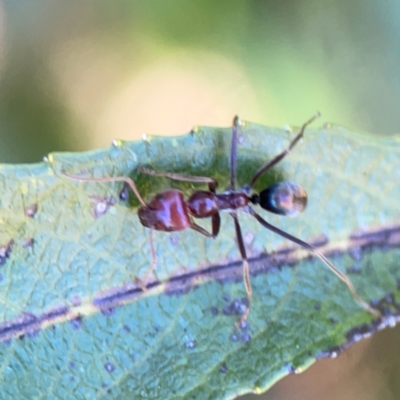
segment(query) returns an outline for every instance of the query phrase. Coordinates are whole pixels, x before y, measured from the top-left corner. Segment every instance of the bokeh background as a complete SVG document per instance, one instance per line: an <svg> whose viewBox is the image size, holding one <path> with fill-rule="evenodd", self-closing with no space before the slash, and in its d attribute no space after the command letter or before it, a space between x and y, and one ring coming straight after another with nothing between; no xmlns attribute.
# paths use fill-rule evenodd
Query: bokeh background
<svg viewBox="0 0 400 400"><path fill-rule="evenodd" d="M108 146L112 139L138 139L142 133L169 135L186 133L195 125L229 125L236 112L245 119L274 126L300 125L318 110L323 114L322 122L335 122L357 131L368 131L381 135L400 132L400 2L393 0L319 0L253 0L190 0L117 0L0 0L0 162L36 162L50 151L76 151ZM388 400L400 398L400 328L376 334L372 339L358 344L337 359L320 361L303 374L286 378L273 387L263 398L271 400L328 400L339 399ZM247 400L261 398L247 395Z"/></svg>

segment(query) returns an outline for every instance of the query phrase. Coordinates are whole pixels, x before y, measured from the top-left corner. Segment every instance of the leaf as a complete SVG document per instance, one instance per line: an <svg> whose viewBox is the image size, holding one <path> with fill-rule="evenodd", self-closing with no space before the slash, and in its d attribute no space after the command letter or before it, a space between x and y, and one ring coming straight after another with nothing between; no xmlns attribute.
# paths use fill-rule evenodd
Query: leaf
<svg viewBox="0 0 400 400"><path fill-rule="evenodd" d="M296 236L314 243L343 271L347 271L360 295L383 312L384 318L375 320L354 301L346 286L318 261L293 244L264 229L247 214L239 215L252 271L253 300L247 327L235 329L236 312L246 296L242 280L242 265L235 239L232 220L223 213L221 234L213 241L190 230L177 233L153 232L157 260L155 273L146 292L142 292L137 280L144 277L151 263L148 231L140 225L136 212L139 201L131 195L129 201L119 200L122 183L91 183L69 180L62 172L100 177L132 176L145 200L165 188L176 187L188 194L205 186L173 182L166 178L143 176L137 169L144 166L160 171L172 171L217 178L222 191L228 184L231 129L199 128L187 135L171 138L150 137L142 142L120 142L116 147L84 153L56 153L48 155L48 162L31 165L1 165L0 256L0 310L1 398L124 399L229 399L244 393L264 391L285 375L302 371L323 356L333 356L355 341L399 320L400 242L399 209L400 187L400 155L399 136L385 139L350 132L340 127L328 125L317 130L307 129L305 139L294 148L292 153L263 177L257 189L280 180L292 180L302 185L309 194L308 209L295 219L259 212L270 222ZM287 146L293 133L248 123L239 134L238 161L238 182L241 186L248 182L256 169ZM198 221L210 231L210 220Z"/></svg>

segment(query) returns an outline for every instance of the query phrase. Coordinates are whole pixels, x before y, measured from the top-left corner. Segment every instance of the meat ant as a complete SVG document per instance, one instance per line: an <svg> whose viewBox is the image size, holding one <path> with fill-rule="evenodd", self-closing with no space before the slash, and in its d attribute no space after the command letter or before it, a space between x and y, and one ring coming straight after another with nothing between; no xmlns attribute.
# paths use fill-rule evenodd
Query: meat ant
<svg viewBox="0 0 400 400"><path fill-rule="evenodd" d="M241 124L239 117L235 117L233 122L230 157L230 186L225 192L217 193L218 181L210 177L192 176L184 175L179 173L157 172L147 168L140 168L139 172L152 176L165 177L178 181L208 184L208 191L196 191L185 202L183 193L176 189L168 189L155 195L147 204L141 196L133 180L129 177L85 178L64 173L69 178L81 181L100 182L115 182L122 181L129 186L141 204L138 210L139 219L142 225L150 229L150 245L152 257L152 264L144 279L143 290L145 290L147 278L153 271L156 259L152 236L152 230L168 232L180 231L190 228L209 238L217 238L220 228L220 212L224 211L229 213L233 219L239 248L243 264L243 279L247 297L247 306L238 323L239 324L247 320L249 314L252 296L248 259L238 218L238 211L243 211L252 216L263 226L269 230L299 245L314 254L340 279L344 282L359 305L374 316L379 316L379 312L374 309L358 295L349 277L332 264L321 252L311 245L272 225L262 218L249 204L258 205L265 210L279 215L296 216L306 208L307 202L307 193L302 187L293 182L288 181L278 182L258 193L253 193L252 188L258 179L268 170L277 164L288 155L304 135L305 128L321 115L318 113L302 125L300 132L296 135L287 148L265 164L255 172L249 184L238 190L235 188L237 164L237 143L238 129ZM194 222L192 218L211 218L211 233Z"/></svg>

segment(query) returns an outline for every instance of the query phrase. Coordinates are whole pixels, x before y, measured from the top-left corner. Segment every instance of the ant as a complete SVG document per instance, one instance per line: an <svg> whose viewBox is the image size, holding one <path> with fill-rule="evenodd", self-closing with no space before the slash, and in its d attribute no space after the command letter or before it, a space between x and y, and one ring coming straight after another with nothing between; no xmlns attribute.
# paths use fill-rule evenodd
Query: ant
<svg viewBox="0 0 400 400"><path fill-rule="evenodd" d="M287 156L304 135L305 128L321 115L318 113L302 125L300 131L290 143L286 149L265 164L255 172L249 184L238 190L235 188L237 164L237 143L238 129L241 124L239 117L235 117L233 122L230 158L230 186L225 192L217 193L218 182L214 178L197 176L189 176L177 173L163 172L158 172L145 168L138 169L141 173L153 176L167 177L173 180L208 184L208 191L196 191L185 201L183 193L176 189L168 189L155 195L147 204L141 196L133 180L129 177L85 178L64 173L69 178L82 181L109 182L123 181L131 188L141 205L138 210L139 219L142 225L150 229L150 245L152 257L152 264L144 279L143 290L145 290L147 278L153 271L156 259L152 236L152 230L168 232L180 231L190 228L209 238L217 238L220 228L220 212L224 211L229 213L233 219L236 233L237 241L243 264L243 279L247 297L246 309L237 324L238 327L247 320L250 310L252 295L248 259L238 218L238 211L246 212L251 215L263 226L269 230L299 245L314 254L340 279L344 282L359 305L374 316L380 314L359 296L348 276L335 267L321 252L311 245L272 225L262 218L250 205L258 205L265 210L276 214L288 216L296 216L307 207L307 193L302 187L293 182L288 181L278 182L258 193L252 193L252 188L258 179L268 170L274 166ZM204 229L193 221L192 217L199 218L211 218L211 233Z"/></svg>

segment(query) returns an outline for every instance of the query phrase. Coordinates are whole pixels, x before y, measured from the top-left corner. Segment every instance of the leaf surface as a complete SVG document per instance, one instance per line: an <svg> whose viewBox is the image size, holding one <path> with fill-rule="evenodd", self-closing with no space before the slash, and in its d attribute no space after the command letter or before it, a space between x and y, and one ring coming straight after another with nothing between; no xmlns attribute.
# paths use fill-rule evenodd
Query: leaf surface
<svg viewBox="0 0 400 400"><path fill-rule="evenodd" d="M150 137L142 142L122 142L111 148L84 153L50 153L47 162L31 165L1 165L0 170L1 205L0 214L0 319L1 398L38 399L56 398L70 399L228 399L249 391L262 392L283 376L303 370L320 357L334 355L355 341L398 320L400 307L397 303L400 278L400 235L399 212L400 184L400 137L382 138L352 133L336 125L307 130L305 139L294 148L291 154L264 176L256 186L258 190L279 180L291 180L303 186L308 192L308 209L296 218L281 217L258 210L269 222L304 240L312 242L342 270L347 272L361 296L379 308L385 316L377 320L360 308L344 285L320 261L286 240L266 230L247 214L239 215L250 263L253 300L248 325L236 330L237 313L246 296L242 279L242 266L231 217L222 213L222 231L214 241L190 230L177 233L154 232L153 237L157 256L155 274L150 280L148 290L143 294L138 279L145 277L152 261L148 233L137 218L138 200L131 194L128 200L120 199L122 183L90 183L69 180L62 172L90 177L131 176L145 200L170 187L179 188L187 195L205 186L139 174L139 167L217 178L223 191L228 185L231 129L198 127L190 134L172 138ZM286 147L294 133L247 123L238 136L238 186L248 183L254 171ZM210 220L197 220L199 224L211 231Z"/></svg>

